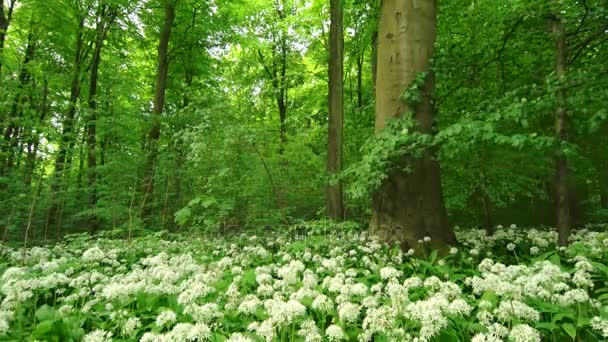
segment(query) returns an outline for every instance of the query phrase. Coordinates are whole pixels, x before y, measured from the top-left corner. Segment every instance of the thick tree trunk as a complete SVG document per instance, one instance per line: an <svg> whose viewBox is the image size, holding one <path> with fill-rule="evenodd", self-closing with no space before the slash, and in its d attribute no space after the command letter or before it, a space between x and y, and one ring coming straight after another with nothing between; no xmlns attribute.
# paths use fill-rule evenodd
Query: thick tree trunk
<svg viewBox="0 0 608 342"><path fill-rule="evenodd" d="M431 71L430 61L433 55L436 35L436 1L401 0L383 0L381 8L381 15L379 25L378 64L376 92L376 133L385 129L387 118L401 117L407 112L413 112L419 130L423 133L432 134L434 110L431 97L434 84L434 78ZM455 234L448 224L447 215L443 200L439 164L433 157L433 151L427 149L419 160L405 155L400 164L390 171L387 178L373 196L371 230L384 241L398 243L404 248L413 248L420 253L424 249L416 242L426 236L431 238L430 248L440 248L456 243ZM402 94L413 82L419 73L427 73L426 81L421 92L421 101L413 107L403 101ZM412 170L408 173L403 170L403 163L408 163Z"/></svg>
<svg viewBox="0 0 608 342"><path fill-rule="evenodd" d="M555 48L556 58L555 71L560 83L556 95L557 105L555 115L555 135L560 145L555 155L555 196L556 218L556 224L559 236L558 241L561 246L567 245L571 226L568 179L568 168L566 156L561 150L561 145L567 142L567 128L566 97L565 89L561 84L566 76L567 60L567 56L566 35L562 19L555 14L551 20L552 31Z"/></svg>
<svg viewBox="0 0 608 342"><path fill-rule="evenodd" d="M154 167L156 162L158 151L158 143L160 136L161 122L161 118L164 108L169 65L168 52L169 42L175 18L175 4L173 0L168 0L165 5L164 19L158 46L158 62L155 86L155 94L153 103L152 118L152 124L148 136L147 156L144 167L144 174L142 186L143 197L140 209L142 217L148 217L151 209L150 203L153 195L154 185Z"/></svg>
<svg viewBox="0 0 608 342"><path fill-rule="evenodd" d="M343 30L343 7L342 0L330 0L330 7L331 16L329 46L330 53L329 68L329 114L328 137L327 168L327 172L330 177L342 171L343 127L343 48L344 43ZM339 181L335 183L330 182L326 188L326 204L328 217L334 220L340 220L344 219L343 192L342 183Z"/></svg>

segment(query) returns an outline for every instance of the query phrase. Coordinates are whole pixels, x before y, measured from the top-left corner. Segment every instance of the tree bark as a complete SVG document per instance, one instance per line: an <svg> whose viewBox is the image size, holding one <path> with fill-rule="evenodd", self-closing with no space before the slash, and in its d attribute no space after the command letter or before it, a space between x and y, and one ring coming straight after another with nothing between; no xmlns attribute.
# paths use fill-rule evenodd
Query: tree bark
<svg viewBox="0 0 608 342"><path fill-rule="evenodd" d="M359 112L363 111L364 104L363 97L363 84L362 80L363 68L363 56L362 54L357 57L357 108Z"/></svg>
<svg viewBox="0 0 608 342"><path fill-rule="evenodd" d="M2 55L7 34L8 29L12 20L12 16L15 6L17 2L16 0L11 0L8 5L8 7L5 7L4 0L0 0L0 56ZM2 60L0 57L0 76L2 73Z"/></svg>
<svg viewBox="0 0 608 342"><path fill-rule="evenodd" d="M8 115L7 125L3 134L3 138L0 151L0 175L6 174L13 167L14 161L14 151L19 144L19 134L22 128L19 122L22 116L25 89L31 79L31 74L29 70L29 65L35 56L36 44L35 29L32 23L28 38L23 62L18 79L19 81L16 94L12 102L10 111Z"/></svg>
<svg viewBox="0 0 608 342"><path fill-rule="evenodd" d="M556 95L555 128L554 132L559 145L555 155L555 194L556 224L558 232L558 241L560 246L567 246L571 228L570 205L569 200L570 196L568 184L568 170L567 159L561 149L562 145L567 143L567 130L566 93L563 85L561 84L566 76L567 68L567 54L566 35L562 18L558 14L554 14L551 20L551 25L556 57L555 64L555 71L559 84Z"/></svg>
<svg viewBox="0 0 608 342"><path fill-rule="evenodd" d="M74 124L77 108L77 103L80 96L81 86L82 66L88 52L84 45L84 17L78 23L74 52L74 59L72 67L72 76L70 90L70 95L67 112L63 121L63 126L61 139L59 143L59 149L55 161L53 179L51 185L51 197L47 217L47 229L55 223L56 216L63 200L59 204L56 197L61 194L63 189L64 171L71 162L72 149L75 143ZM57 235L61 231L59 222L56 228Z"/></svg>
<svg viewBox="0 0 608 342"><path fill-rule="evenodd" d="M90 75L88 103L89 111L89 115L86 126L87 144L87 161L89 194L88 199L88 204L91 211L90 222L90 229L91 233L96 233L99 227L99 223L96 212L97 200L97 191L96 186L98 178L98 174L96 170L97 164L97 138L96 134L97 110L97 95L99 68L101 61L101 54L104 42L110 26L114 20L115 14L106 6L101 7L96 26L96 39L92 59Z"/></svg>
<svg viewBox="0 0 608 342"><path fill-rule="evenodd" d="M330 17L331 15L329 46L330 53L329 66L329 113L328 136L327 167L328 176L334 176L342 171L343 130L343 52L344 48L343 25L343 5L342 0L330 0ZM343 192L342 182L338 181L334 183L330 181L327 185L326 190L326 204L328 217L334 220L340 220L344 219Z"/></svg>
<svg viewBox="0 0 608 342"><path fill-rule="evenodd" d="M24 181L25 186L30 186L36 165L36 161L40 140L40 135L41 133L39 128L44 124L49 111L48 99L49 91L48 81L45 77L42 92L42 100L40 106L40 113L38 121L38 125L34 130L30 131L30 136L28 142L26 162Z"/></svg>
<svg viewBox="0 0 608 342"><path fill-rule="evenodd" d="M376 89L377 74L378 48L378 31L376 30L372 32L371 41L371 55L372 77L372 81L373 89Z"/></svg>
<svg viewBox="0 0 608 342"><path fill-rule="evenodd" d="M608 209L608 168L600 166L598 169L598 175L599 179L598 180L599 190L600 208Z"/></svg>
<svg viewBox="0 0 608 342"><path fill-rule="evenodd" d="M153 103L152 118L152 124L148 136L148 144L147 148L148 152L144 167L144 174L142 186L143 197L140 209L142 217L148 217L151 209L148 199L153 197L154 183L154 167L158 152L158 142L160 137L161 125L161 118L164 108L169 66L168 53L169 42L175 18L175 0L167 0L165 4L164 13L164 19L158 46L158 62L155 86L155 94Z"/></svg>
<svg viewBox="0 0 608 342"><path fill-rule="evenodd" d="M436 1L398 0L383 0L379 24L378 63L376 93L376 132L381 132L386 126L386 119L402 117L407 111L413 113L420 132L432 135L434 111L432 100L432 93L434 82L430 62L433 55L436 36ZM456 243L456 237L448 223L446 211L443 200L439 164L433 157L433 151L427 149L419 160L405 155L399 164L391 170L381 186L372 196L372 218L370 226L372 232L386 242L397 243L404 249L413 248L420 254L424 249L417 241L427 236L431 238L430 248L440 248ZM427 72L426 81L421 90L421 101L415 105L408 104L402 98L403 91L411 86L418 74ZM408 163L411 169L409 173L403 170L403 163Z"/></svg>

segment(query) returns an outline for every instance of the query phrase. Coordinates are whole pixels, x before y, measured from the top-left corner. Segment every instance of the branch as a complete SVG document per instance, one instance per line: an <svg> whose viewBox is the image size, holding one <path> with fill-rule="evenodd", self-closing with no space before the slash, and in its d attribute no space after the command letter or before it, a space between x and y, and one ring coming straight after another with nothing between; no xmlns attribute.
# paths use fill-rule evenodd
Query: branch
<svg viewBox="0 0 608 342"><path fill-rule="evenodd" d="M264 55L262 54L261 49L258 49L258 54L260 58L260 61L267 74L271 80L275 80L273 79L275 78L273 74L270 70L265 61Z"/></svg>
<svg viewBox="0 0 608 342"><path fill-rule="evenodd" d="M596 39L601 37L601 36L606 34L606 30L608 30L608 26L605 26L590 36L582 42L576 46L577 50L576 53L574 53L572 58L568 61L568 64L572 64L585 50L585 49L589 47L589 44L593 42ZM590 47L594 47L600 44L596 44L596 45ZM600 45L602 41L601 40Z"/></svg>
<svg viewBox="0 0 608 342"><path fill-rule="evenodd" d="M509 40L515 32L518 26L524 21L524 17L520 17L507 33L503 36L502 44L496 56L489 60L484 63L477 72L479 73L484 70L492 63L496 61L501 62L502 56L506 47L506 45ZM464 84L470 80L468 79L462 81L453 88L442 98L437 100L436 103L437 107L446 99L452 95L458 90L463 87Z"/></svg>

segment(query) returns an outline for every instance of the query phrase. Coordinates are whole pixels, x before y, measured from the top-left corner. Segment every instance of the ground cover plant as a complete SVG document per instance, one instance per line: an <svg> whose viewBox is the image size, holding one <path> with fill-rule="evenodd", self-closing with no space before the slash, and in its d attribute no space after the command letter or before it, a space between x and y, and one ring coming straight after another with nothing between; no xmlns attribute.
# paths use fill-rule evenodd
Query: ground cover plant
<svg viewBox="0 0 608 342"><path fill-rule="evenodd" d="M131 240L74 235L53 246L38 246L26 249L1 245L0 340L23 341L415 341L598 341L608 338L608 235L604 226L591 226L573 233L569 247L556 247L557 234L554 230L511 227L499 227L491 237L482 230L457 230L461 245L442 256L435 251L419 257L381 243L364 231L353 230L321 229L319 223L263 234L244 233L222 238L193 238L161 232ZM430 244L429 237L418 242L423 246Z"/></svg>

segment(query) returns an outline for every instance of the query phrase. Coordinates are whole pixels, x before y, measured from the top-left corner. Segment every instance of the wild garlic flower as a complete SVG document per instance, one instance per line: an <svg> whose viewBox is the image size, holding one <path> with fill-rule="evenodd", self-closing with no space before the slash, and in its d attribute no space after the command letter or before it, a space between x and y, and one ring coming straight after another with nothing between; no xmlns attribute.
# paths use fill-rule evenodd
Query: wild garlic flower
<svg viewBox="0 0 608 342"><path fill-rule="evenodd" d="M171 310L165 310L160 313L157 317L155 323L158 327L164 327L169 325L175 322L177 318L177 316L175 312Z"/></svg>
<svg viewBox="0 0 608 342"><path fill-rule="evenodd" d="M595 330L600 332L603 337L608 338L608 320L597 316L593 317L590 323L592 328Z"/></svg>
<svg viewBox="0 0 608 342"><path fill-rule="evenodd" d="M338 307L338 313L341 320L346 323L352 323L356 322L360 313L361 309L359 305L349 302L343 302Z"/></svg>
<svg viewBox="0 0 608 342"><path fill-rule="evenodd" d="M95 330L87 334L83 337L83 342L111 342L112 333L104 330L98 329Z"/></svg>
<svg viewBox="0 0 608 342"><path fill-rule="evenodd" d="M325 332L326 336L329 341L337 341L346 340L347 336L339 325L330 325L326 330Z"/></svg>
<svg viewBox="0 0 608 342"><path fill-rule="evenodd" d="M297 333L298 336L304 337L305 342L321 342L323 339L321 334L314 320L308 319L301 324L300 328Z"/></svg>
<svg viewBox="0 0 608 342"><path fill-rule="evenodd" d="M495 316L499 319L504 322L513 320L520 321L538 321L540 318L540 314L538 311L524 303L516 300L510 300L501 302L494 312Z"/></svg>
<svg viewBox="0 0 608 342"><path fill-rule="evenodd" d="M509 333L509 340L515 342L536 342L541 341L541 337L539 332L535 329L526 324L518 324L513 327Z"/></svg>

